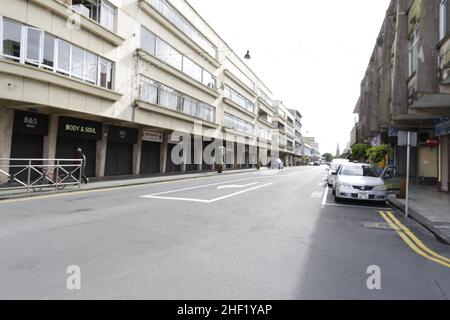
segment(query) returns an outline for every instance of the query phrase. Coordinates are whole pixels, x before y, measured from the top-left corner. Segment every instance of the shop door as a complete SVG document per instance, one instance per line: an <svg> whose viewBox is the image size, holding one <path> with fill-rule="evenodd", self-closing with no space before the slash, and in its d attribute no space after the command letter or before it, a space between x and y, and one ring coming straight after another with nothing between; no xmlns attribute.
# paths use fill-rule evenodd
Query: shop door
<svg viewBox="0 0 450 320"><path fill-rule="evenodd" d="M43 159L43 136L39 135L26 134L18 133L13 133L12 139L11 154L10 158L38 159ZM13 167L10 168L10 174L13 175L22 170L23 170L25 165L28 165L28 161L11 161L9 165L15 165L20 166L15 168ZM25 172L19 174L15 177L21 181L26 181L28 178L28 174L26 169ZM38 178L39 174L33 170L31 170L31 179L32 181ZM32 164L35 165L41 165L43 161L33 161ZM41 171L41 167L36 167L37 170Z"/></svg>
<svg viewBox="0 0 450 320"><path fill-rule="evenodd" d="M105 176L112 176L131 175L132 173L133 144L122 142L108 141L107 147L107 151L105 167Z"/></svg>
<svg viewBox="0 0 450 320"><path fill-rule="evenodd" d="M81 148L83 153L86 157L86 161L85 174L88 177L95 177L96 173L96 140L77 139L71 138L60 137L57 141L56 154L56 158L61 159L77 159L76 149Z"/></svg>
<svg viewBox="0 0 450 320"><path fill-rule="evenodd" d="M424 146L420 148L419 159L419 177L423 180L431 180L430 182L437 180L438 174L438 149L435 147L426 147Z"/></svg>
<svg viewBox="0 0 450 320"><path fill-rule="evenodd" d="M173 163L171 156L172 151L176 144L168 144L167 149L167 154L166 171L169 173L177 172L181 172L181 165L177 165Z"/></svg>
<svg viewBox="0 0 450 320"><path fill-rule="evenodd" d="M202 163L202 170L207 171L212 170L212 164L207 164L215 161L214 155L215 157L215 153L214 151L211 156L210 152L208 152L206 154L205 150L210 144L214 144L216 142L212 141L204 141L202 142L203 146ZM208 160L208 163L205 160L205 159L209 159ZM212 156L212 160L211 158Z"/></svg>
<svg viewBox="0 0 450 320"><path fill-rule="evenodd" d="M143 141L142 144L142 148L140 168L140 174L152 174L160 172L160 146L161 144L157 142Z"/></svg>

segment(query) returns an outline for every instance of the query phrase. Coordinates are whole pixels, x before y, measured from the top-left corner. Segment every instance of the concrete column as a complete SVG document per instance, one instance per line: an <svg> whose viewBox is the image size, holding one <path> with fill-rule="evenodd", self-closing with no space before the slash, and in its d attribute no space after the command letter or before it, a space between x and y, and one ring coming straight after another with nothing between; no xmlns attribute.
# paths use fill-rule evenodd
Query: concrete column
<svg viewBox="0 0 450 320"><path fill-rule="evenodd" d="M187 157L190 156L191 148L191 140L190 135L187 140L188 141L184 140L185 137L183 137L183 145L182 157L181 172L185 173L187 170L187 162L191 160Z"/></svg>
<svg viewBox="0 0 450 320"><path fill-rule="evenodd" d="M12 141L13 126L14 110L6 108L0 107L0 158L10 158ZM9 162L4 161L0 161L0 170L4 171L7 175L9 172ZM8 180L5 174L0 173L0 183L4 183Z"/></svg>
<svg viewBox="0 0 450 320"><path fill-rule="evenodd" d="M141 128L139 129L138 130L138 138L137 143L133 145L133 175L139 175L140 173L141 156L142 152L142 143L143 129Z"/></svg>
<svg viewBox="0 0 450 320"><path fill-rule="evenodd" d="M397 0L397 17L395 49L393 71L392 99L391 106L391 110L393 114L406 114L408 104L407 100L408 94L407 82L408 72L408 22L407 11L410 1L408 0Z"/></svg>
<svg viewBox="0 0 450 320"><path fill-rule="evenodd" d="M49 118L48 135L44 137L43 146L43 158L51 159L55 159L56 157L56 148L57 144L58 132L59 116L57 115L50 115ZM45 161L44 164L50 165L54 164L53 161Z"/></svg>
<svg viewBox="0 0 450 320"><path fill-rule="evenodd" d="M437 44L439 40L439 1L422 0L420 3L421 11L419 37L419 56L417 70L417 91L420 92L429 93L438 92L438 68L437 59L439 55L437 48Z"/></svg>
<svg viewBox="0 0 450 320"><path fill-rule="evenodd" d="M194 139L194 158L196 166L198 171L202 171L203 161L203 143L202 136L195 136Z"/></svg>
<svg viewBox="0 0 450 320"><path fill-rule="evenodd" d="M108 127L107 125L103 124L103 134L101 139L97 141L96 152L96 176L99 177L104 177L105 173L106 153L107 149Z"/></svg>
<svg viewBox="0 0 450 320"><path fill-rule="evenodd" d="M167 159L168 141L169 135L166 133L164 133L163 136L163 141L160 145L160 173L164 174L167 170Z"/></svg>

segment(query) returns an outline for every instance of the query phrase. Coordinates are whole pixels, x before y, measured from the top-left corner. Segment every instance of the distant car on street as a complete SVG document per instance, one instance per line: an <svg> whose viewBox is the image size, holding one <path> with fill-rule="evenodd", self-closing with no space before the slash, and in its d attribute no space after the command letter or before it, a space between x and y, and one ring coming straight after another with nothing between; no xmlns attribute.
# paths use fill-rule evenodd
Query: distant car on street
<svg viewBox="0 0 450 320"><path fill-rule="evenodd" d="M331 186L332 188L335 175L333 174L337 172L342 163L349 162L349 160L345 159L334 159L330 164L330 166L328 170L327 183L330 188Z"/></svg>
<svg viewBox="0 0 450 320"><path fill-rule="evenodd" d="M321 162L319 161L314 161L313 165L316 166L320 166L321 164Z"/></svg>
<svg viewBox="0 0 450 320"><path fill-rule="evenodd" d="M280 169L278 170L284 169L284 165L282 160L279 158L273 158L272 160L271 158L270 167L272 169Z"/></svg>
<svg viewBox="0 0 450 320"><path fill-rule="evenodd" d="M356 163L343 163L335 174L333 189L333 192L335 197L335 201L338 202L344 199L364 200L371 201L386 201L387 197L387 188L385 182L376 172L373 166L368 164Z"/></svg>

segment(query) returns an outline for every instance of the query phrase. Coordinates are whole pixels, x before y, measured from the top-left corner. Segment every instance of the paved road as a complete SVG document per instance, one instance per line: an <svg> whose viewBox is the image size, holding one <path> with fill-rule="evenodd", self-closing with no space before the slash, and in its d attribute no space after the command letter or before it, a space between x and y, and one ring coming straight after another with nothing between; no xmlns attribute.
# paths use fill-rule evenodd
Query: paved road
<svg viewBox="0 0 450 320"><path fill-rule="evenodd" d="M0 298L63 299L117 298L176 299L448 299L450 295L450 268L415 252L395 230L389 228L379 211L390 211L385 207L375 207L354 203L334 204L330 192L324 185L325 167L303 167L278 171L265 171L107 190L76 193L34 199L0 202ZM450 247L441 244L423 228L411 221L405 221L397 215L398 219L429 248L443 256L450 257ZM81 290L67 290L67 268L72 264L81 268ZM377 265L381 273L381 290L367 289L367 267Z"/></svg>

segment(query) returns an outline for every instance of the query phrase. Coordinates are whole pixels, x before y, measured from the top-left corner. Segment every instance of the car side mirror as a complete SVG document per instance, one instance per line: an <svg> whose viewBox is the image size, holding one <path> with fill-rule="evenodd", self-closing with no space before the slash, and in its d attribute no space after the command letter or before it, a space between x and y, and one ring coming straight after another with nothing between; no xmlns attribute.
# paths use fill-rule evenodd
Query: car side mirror
<svg viewBox="0 0 450 320"><path fill-rule="evenodd" d="M337 175L337 171L333 171L332 174L333 175Z"/></svg>

